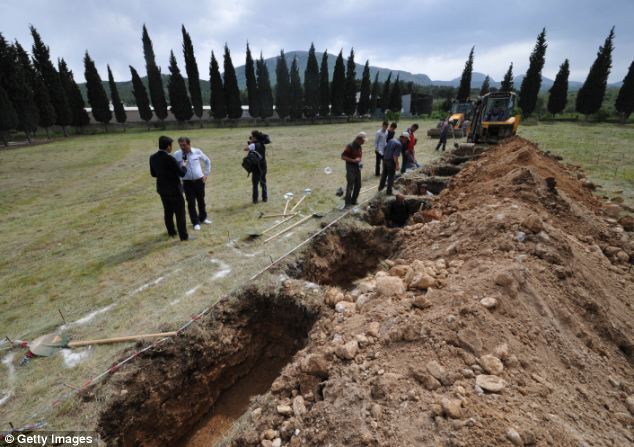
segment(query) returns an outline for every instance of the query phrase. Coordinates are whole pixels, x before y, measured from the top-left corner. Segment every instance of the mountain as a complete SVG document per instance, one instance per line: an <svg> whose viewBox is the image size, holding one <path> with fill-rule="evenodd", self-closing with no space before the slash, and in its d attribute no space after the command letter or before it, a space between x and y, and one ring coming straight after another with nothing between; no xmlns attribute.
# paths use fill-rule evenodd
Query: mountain
<svg viewBox="0 0 634 447"><path fill-rule="evenodd" d="M480 88L486 76L485 74L478 72L472 72L472 88ZM436 80L432 81L432 85L458 87L460 83L460 76L449 81ZM552 86L555 80L553 80L544 76L542 78L541 92L548 91ZM574 81L570 80L569 83L569 91L576 91L580 89L584 82ZM521 74L514 77L514 85L517 90L519 88L525 75ZM490 86L493 87L499 88L500 82L496 81L492 78L490 78ZM620 88L623 82L617 82L615 83L608 84L608 88Z"/></svg>
<svg viewBox="0 0 634 447"><path fill-rule="evenodd" d="M400 70L392 70L387 68L377 67L370 65L370 72L371 78L373 81L377 71L379 72L379 81L383 82L386 80L390 72L392 72L392 81L398 75L402 81L423 85L431 85L431 80L426 74L413 74L409 72ZM285 57L287 61L287 66L291 65L293 58L297 58L298 65L302 82L303 80L308 57L308 51L290 51L285 53ZM274 57L265 59L265 63L268 69L272 86L276 84L276 76L275 69L278 57ZM245 67L242 65L235 68L239 86L242 89L246 88ZM328 53L328 65L330 77L332 77L337 56L332 54ZM365 61L360 61L356 60L356 75L357 79L361 79ZM320 65L323 53L317 52L316 57ZM344 54L344 64L346 60L349 54ZM363 62L363 64L358 63Z"/></svg>

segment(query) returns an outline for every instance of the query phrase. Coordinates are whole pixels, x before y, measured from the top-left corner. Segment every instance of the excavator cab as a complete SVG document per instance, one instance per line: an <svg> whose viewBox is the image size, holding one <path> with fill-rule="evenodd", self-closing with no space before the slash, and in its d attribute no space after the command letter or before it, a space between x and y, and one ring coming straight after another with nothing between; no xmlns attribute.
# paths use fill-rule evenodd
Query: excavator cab
<svg viewBox="0 0 634 447"><path fill-rule="evenodd" d="M520 115L515 113L517 101L517 95L512 92L497 92L484 95L476 104L474 114L474 118L471 124L468 134L468 143L496 143L502 139L515 135L520 122Z"/></svg>
<svg viewBox="0 0 634 447"><path fill-rule="evenodd" d="M465 120L471 120L474 108L474 103L470 100L463 102L459 102L455 99L452 103L450 112L451 114L449 119L455 129L460 129L462 125Z"/></svg>

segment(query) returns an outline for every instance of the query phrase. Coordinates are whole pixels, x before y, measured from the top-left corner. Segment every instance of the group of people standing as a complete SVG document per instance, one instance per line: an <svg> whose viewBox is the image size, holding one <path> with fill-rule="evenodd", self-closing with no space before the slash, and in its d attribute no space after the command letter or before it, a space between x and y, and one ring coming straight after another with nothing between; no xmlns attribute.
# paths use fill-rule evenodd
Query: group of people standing
<svg viewBox="0 0 634 447"><path fill-rule="evenodd" d="M380 176L379 191L387 187L386 195L393 195L393 184L397 171L404 173L409 169L420 167L415 155L415 148L417 141L415 133L419 128L418 124L414 124L396 138L397 123L384 121L381 128L377 130L375 137L375 175ZM360 132L350 144L346 145L341 157L346 163L346 179L347 183L345 195L345 209L356 205L361 186L362 152L362 146L367 140L366 132ZM402 157L402 163L398 162Z"/></svg>
<svg viewBox="0 0 634 447"><path fill-rule="evenodd" d="M192 227L197 231L201 229L201 224L212 224L206 211L205 194L205 186L211 171L211 162L209 158L201 149L192 147L190 138L184 136L177 139L180 149L172 154L173 139L167 136L160 136L158 142L159 148L157 152L150 156L149 162L151 175L156 178L156 187L163 205L165 226L170 237L178 235L181 241L190 240L187 229L185 210L185 199ZM252 176L252 197L253 203L257 203L261 192L262 201L267 203L268 197L266 178L267 169L266 156L266 144L270 143L269 137L258 130L253 130L244 149L248 156L255 160L253 168L250 172Z"/></svg>
<svg viewBox="0 0 634 447"><path fill-rule="evenodd" d="M178 142L180 149L172 154L172 138L163 135L158 140L159 150L149 158L151 176L156 178L156 187L163 205L165 226L170 237L178 235L181 241L190 240L187 230L185 211L185 200L193 229L200 230L202 224L212 224L207 214L205 200L205 186L211 171L211 162L208 156L198 148L192 147L190 137L179 137ZM375 136L375 175L380 176L379 191L387 188L387 195L393 195L393 184L397 172L405 173L409 169L420 167L415 154L417 124L413 124L396 138L397 123L384 121ZM249 172L252 177L252 200L255 205L261 197L262 202L268 202L266 148L270 141L268 135L254 129L250 135L244 150L247 154L244 164L249 160ZM346 181L345 204L346 208L356 205L361 188L362 146L368 140L366 132L359 132L351 143L346 145L340 158L346 162Z"/></svg>
<svg viewBox="0 0 634 447"><path fill-rule="evenodd" d="M207 216L205 200L205 184L211 172L211 161L200 149L191 147L191 140L187 137L181 137L177 140L181 149L172 154L173 139L162 135L158 140L159 150L151 156L149 161L151 175L156 178L157 193L160 195L164 211L164 221L169 236L174 237L178 234L181 241L189 240L186 223L184 193L187 201L187 205L191 222L195 230L200 230L202 224L212 224ZM176 217L176 229L174 223L174 217ZM204 164L204 172L201 164Z"/></svg>

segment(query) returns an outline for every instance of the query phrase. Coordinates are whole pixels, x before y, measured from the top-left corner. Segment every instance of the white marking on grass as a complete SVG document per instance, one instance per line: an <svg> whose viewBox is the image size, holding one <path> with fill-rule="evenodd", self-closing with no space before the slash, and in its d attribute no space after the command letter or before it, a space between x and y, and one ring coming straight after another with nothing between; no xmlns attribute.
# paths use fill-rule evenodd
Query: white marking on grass
<svg viewBox="0 0 634 447"><path fill-rule="evenodd" d="M212 281L217 280L223 278L227 276L231 273L232 269L230 265L227 264L221 260L213 258L210 261L215 264L218 265L219 269L217 272L212 275Z"/></svg>
<svg viewBox="0 0 634 447"><path fill-rule="evenodd" d="M161 276L157 278L156 279L144 284L132 292L133 295L141 292L152 286L159 284L164 278L164 276Z"/></svg>
<svg viewBox="0 0 634 447"><path fill-rule="evenodd" d="M4 394L5 395L0 395L0 406L4 405L10 399L13 394L13 385L15 381L15 368L13 364L15 353L10 353L3 357L1 362L7 369L7 376L8 388Z"/></svg>
<svg viewBox="0 0 634 447"><path fill-rule="evenodd" d="M176 299L172 301L169 303L172 307L173 306L177 304L182 300L180 299Z"/></svg>
<svg viewBox="0 0 634 447"><path fill-rule="evenodd" d="M96 310L89 313L79 319L67 324L61 325L60 329L64 330L75 326L79 326L87 324L93 320L96 316L107 312L111 310L117 303L113 303L109 305Z"/></svg>
<svg viewBox="0 0 634 447"><path fill-rule="evenodd" d="M73 368L86 359L90 354L90 348L80 351L74 351L70 349L62 349L61 351L66 368Z"/></svg>
<svg viewBox="0 0 634 447"><path fill-rule="evenodd" d="M287 239L293 236L294 234L294 232L290 232L286 234L286 235L282 238Z"/></svg>
<svg viewBox="0 0 634 447"><path fill-rule="evenodd" d="M191 289L186 292L185 293L186 296L189 296L193 294L200 288L202 284L200 284Z"/></svg>

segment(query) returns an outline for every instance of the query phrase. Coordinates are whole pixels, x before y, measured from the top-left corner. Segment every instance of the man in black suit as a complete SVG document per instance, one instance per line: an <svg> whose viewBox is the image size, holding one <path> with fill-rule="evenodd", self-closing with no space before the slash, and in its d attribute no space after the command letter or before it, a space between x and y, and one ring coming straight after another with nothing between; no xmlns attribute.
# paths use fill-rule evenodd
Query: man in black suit
<svg viewBox="0 0 634 447"><path fill-rule="evenodd" d="M155 154L151 155L149 160L151 175L157 178L157 191L161 198L164 210L164 218L167 231L170 237L174 237L177 233L174 227L173 215L176 215L176 223L180 240L185 241L189 239L186 226L185 204L181 179L187 173L187 161L185 160L180 164L170 154L172 150L172 139L166 136L161 136L159 139L159 149Z"/></svg>

